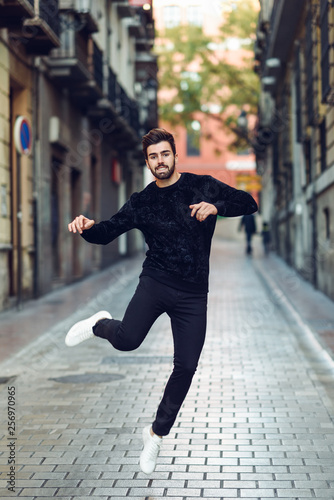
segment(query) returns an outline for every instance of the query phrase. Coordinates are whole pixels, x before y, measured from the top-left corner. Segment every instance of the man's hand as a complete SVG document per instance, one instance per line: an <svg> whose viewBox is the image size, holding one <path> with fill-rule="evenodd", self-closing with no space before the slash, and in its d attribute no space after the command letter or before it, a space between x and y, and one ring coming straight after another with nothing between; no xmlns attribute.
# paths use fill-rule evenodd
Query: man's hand
<svg viewBox="0 0 334 500"><path fill-rule="evenodd" d="M76 217L72 222L68 224L68 228L70 232L76 233L77 231L81 234L83 230L90 229L95 223L95 221L87 218L82 215L81 215L77 217Z"/></svg>
<svg viewBox="0 0 334 500"><path fill-rule="evenodd" d="M192 218L196 213L196 219L200 221L201 222L205 220L209 215L217 215L218 211L216 207L213 205L206 202L202 202L192 205L190 205L189 208L192 209L191 216Z"/></svg>

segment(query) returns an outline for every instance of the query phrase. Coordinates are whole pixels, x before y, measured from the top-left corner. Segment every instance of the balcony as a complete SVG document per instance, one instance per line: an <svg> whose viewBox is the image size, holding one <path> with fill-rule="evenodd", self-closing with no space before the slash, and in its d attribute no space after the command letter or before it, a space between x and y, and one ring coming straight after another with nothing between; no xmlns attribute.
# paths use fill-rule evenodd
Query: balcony
<svg viewBox="0 0 334 500"><path fill-rule="evenodd" d="M60 33L60 27L58 5L58 0L37 0L35 3L35 17L29 19L25 19L23 23L25 43L26 49L28 53L36 55L46 55L54 48L60 45L59 35Z"/></svg>
<svg viewBox="0 0 334 500"><path fill-rule="evenodd" d="M71 12L75 13L77 27L84 30L88 33L93 33L99 31L98 20L98 2L95 0L60 0L59 7L60 11L65 12Z"/></svg>
<svg viewBox="0 0 334 500"><path fill-rule="evenodd" d="M0 4L0 28L5 28L14 29L18 27L22 28L23 18L31 18L35 16L34 7L34 0L3 0Z"/></svg>
<svg viewBox="0 0 334 500"><path fill-rule="evenodd" d="M64 12L61 14L62 20L62 25L66 27L61 34L61 47L52 51L46 61L48 66L48 71L50 78L58 83L59 85L69 89L73 101L81 108L87 108L103 96L103 53L94 40L88 36L81 30L76 30L74 23L71 24L72 15Z"/></svg>
<svg viewBox="0 0 334 500"><path fill-rule="evenodd" d="M72 88L71 94L74 101L81 108L87 109L91 106L95 105L97 101L103 97L103 52L92 39L88 39L88 55L87 66L89 73L89 79L81 83L79 83Z"/></svg>
<svg viewBox="0 0 334 500"><path fill-rule="evenodd" d="M136 51L150 51L153 47L155 35L154 28L154 22L152 18L151 11L146 11L142 9L136 8L134 17L127 20L127 23L130 36L135 38L136 46Z"/></svg>
<svg viewBox="0 0 334 500"><path fill-rule="evenodd" d="M68 87L72 87L81 82L87 82L91 77L89 65L88 40L73 28L64 30L61 34L61 47L52 51L47 61L49 69L49 76L63 86ZM62 14L62 22L65 23L69 22L68 17Z"/></svg>
<svg viewBox="0 0 334 500"><path fill-rule="evenodd" d="M259 71L262 73L262 77L264 84L264 90L274 93L282 71L288 59L292 44L304 13L305 4L304 0L295 0L292 2L289 0L274 0L273 6L270 18L270 24L269 33L266 37L265 45L262 49L262 44L261 40L257 40L257 44L261 46L261 52L258 58L261 64Z"/></svg>
<svg viewBox="0 0 334 500"><path fill-rule="evenodd" d="M118 148L130 148L138 143L140 129L139 110L137 102L133 99L129 97L127 93L117 80L117 77L110 67L109 69L108 82L108 89L106 94L87 108L87 112L90 117L95 119L108 118L112 121L114 129L113 128L112 139Z"/></svg>
<svg viewBox="0 0 334 500"><path fill-rule="evenodd" d="M139 114L137 102L134 99L130 98L126 92L120 84L119 87L120 91L119 98L119 115L136 133L138 136L139 130Z"/></svg>
<svg viewBox="0 0 334 500"><path fill-rule="evenodd" d="M134 10L126 1L122 1L124 2L115 2L115 4L117 8L117 12L119 17L122 18L132 17L133 16L135 11Z"/></svg>
<svg viewBox="0 0 334 500"><path fill-rule="evenodd" d="M295 0L292 2L289 0L275 0L274 3L270 23L270 33L266 55L266 59L277 58L283 63L287 62L288 55L302 16L304 11L305 4L304 0ZM267 75L270 76L270 71Z"/></svg>

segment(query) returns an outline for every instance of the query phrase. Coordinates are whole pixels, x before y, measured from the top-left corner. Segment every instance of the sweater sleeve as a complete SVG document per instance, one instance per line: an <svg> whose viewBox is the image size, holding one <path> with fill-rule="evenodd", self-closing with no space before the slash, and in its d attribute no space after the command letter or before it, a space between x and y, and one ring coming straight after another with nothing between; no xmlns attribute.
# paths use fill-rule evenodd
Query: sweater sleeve
<svg viewBox="0 0 334 500"><path fill-rule="evenodd" d="M106 245L122 234L134 228L135 226L131 198L130 198L120 210L113 216L109 220L103 221L93 225L92 228L83 231L81 235L87 242L92 243Z"/></svg>
<svg viewBox="0 0 334 500"><path fill-rule="evenodd" d="M212 203L218 210L218 215L226 217L234 217L252 214L258 210L257 204L253 197L248 193L244 191L236 189L224 183L213 178L210 179L215 183L214 190L215 194Z"/></svg>

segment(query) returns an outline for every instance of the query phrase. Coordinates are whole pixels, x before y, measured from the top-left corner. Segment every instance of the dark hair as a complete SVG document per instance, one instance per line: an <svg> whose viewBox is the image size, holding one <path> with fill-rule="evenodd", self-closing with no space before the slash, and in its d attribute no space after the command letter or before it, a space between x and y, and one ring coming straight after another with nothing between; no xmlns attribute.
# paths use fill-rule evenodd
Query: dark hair
<svg viewBox="0 0 334 500"><path fill-rule="evenodd" d="M151 145L157 144L163 141L168 141L172 149L174 156L176 153L175 142L172 134L161 128L155 128L142 137L142 146L144 155L146 159L148 158L147 153L147 148Z"/></svg>

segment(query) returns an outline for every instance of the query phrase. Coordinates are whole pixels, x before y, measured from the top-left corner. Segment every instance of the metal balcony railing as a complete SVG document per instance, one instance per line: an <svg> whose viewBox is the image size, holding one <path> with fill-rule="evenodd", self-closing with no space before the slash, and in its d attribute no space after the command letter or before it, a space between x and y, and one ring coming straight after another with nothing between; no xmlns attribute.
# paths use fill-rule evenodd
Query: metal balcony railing
<svg viewBox="0 0 334 500"><path fill-rule="evenodd" d="M8 1L0 0L0 28L9 28L10 30L21 27L25 19L29 18L33 18L35 16L34 7L34 0L14 0Z"/></svg>
<svg viewBox="0 0 334 500"><path fill-rule="evenodd" d="M139 113L138 106L137 102L133 99L131 99L120 84L120 110L119 112L121 117L126 120L129 125L139 134Z"/></svg>
<svg viewBox="0 0 334 500"><path fill-rule="evenodd" d="M130 109L130 124L132 128L136 131L137 135L139 135L140 124L139 117L139 110L138 105L136 101L132 100L132 105Z"/></svg>
<svg viewBox="0 0 334 500"><path fill-rule="evenodd" d="M102 91L103 88L103 54L102 50L98 47L94 40L93 43L93 69L92 73L96 82L98 86Z"/></svg>
<svg viewBox="0 0 334 500"><path fill-rule="evenodd" d="M139 134L140 123L139 122L139 111L138 107L137 102L129 97L127 93L117 80L117 78L111 68L109 68L108 89L108 99L112 104L116 112Z"/></svg>
<svg viewBox="0 0 334 500"><path fill-rule="evenodd" d="M274 0L271 16L270 23L271 32L272 30L274 25L278 10L279 4L282 3L282 0Z"/></svg>
<svg viewBox="0 0 334 500"><path fill-rule="evenodd" d="M117 87L117 80L116 76L113 71L109 67L108 87L108 98L116 110L117 110L117 100L118 96Z"/></svg>
<svg viewBox="0 0 334 500"><path fill-rule="evenodd" d="M45 21L53 31L58 38L60 34L59 4L59 0L39 0L38 7L38 13L39 17Z"/></svg>

